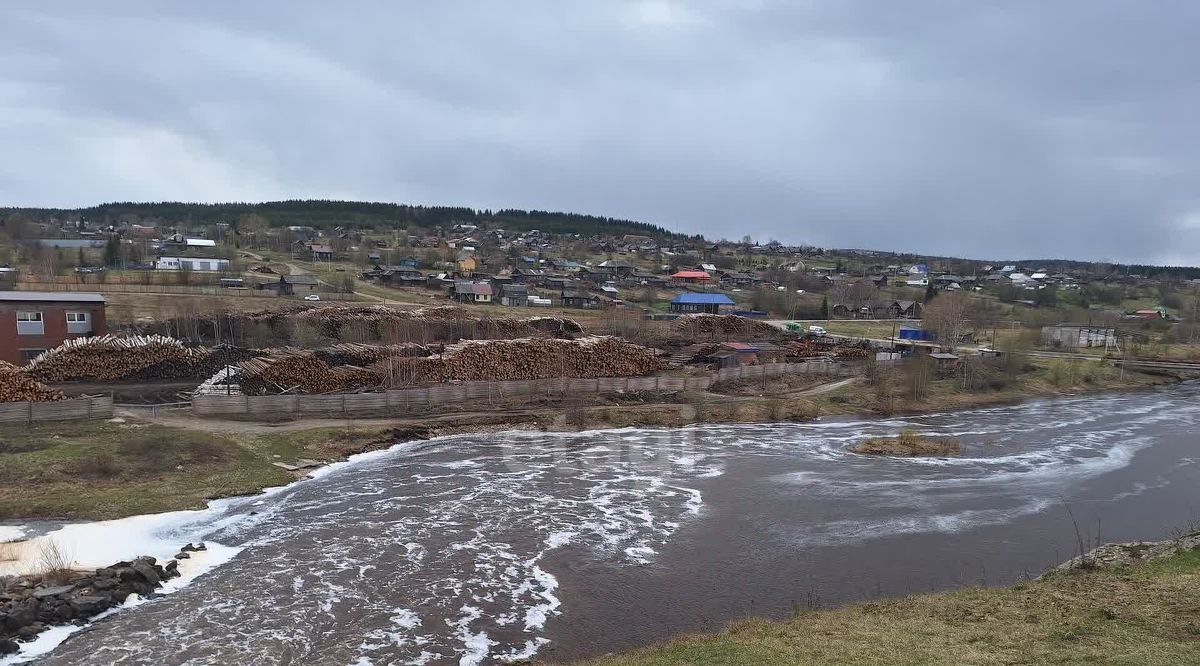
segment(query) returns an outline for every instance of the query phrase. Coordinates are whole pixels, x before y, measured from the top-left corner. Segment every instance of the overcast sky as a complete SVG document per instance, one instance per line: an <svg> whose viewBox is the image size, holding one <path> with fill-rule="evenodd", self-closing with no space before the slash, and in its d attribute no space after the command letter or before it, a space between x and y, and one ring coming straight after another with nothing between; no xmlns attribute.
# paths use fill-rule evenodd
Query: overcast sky
<svg viewBox="0 0 1200 666"><path fill-rule="evenodd" d="M1200 2L1121 0L677 2L244 2L5 2L0 3L0 205L76 206L116 200L254 201L287 198L339 198L435 204L550 209L626 217L721 237L996 258L1047 257L1200 264L1200 72Z"/></svg>

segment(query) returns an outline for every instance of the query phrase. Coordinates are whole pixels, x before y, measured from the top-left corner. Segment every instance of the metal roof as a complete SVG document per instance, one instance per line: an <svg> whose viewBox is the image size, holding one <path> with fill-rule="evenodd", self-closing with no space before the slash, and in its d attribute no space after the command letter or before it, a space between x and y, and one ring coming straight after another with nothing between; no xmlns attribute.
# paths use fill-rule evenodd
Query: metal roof
<svg viewBox="0 0 1200 666"><path fill-rule="evenodd" d="M297 274L295 275L289 275L281 276L282 281L289 284L317 284L318 280L315 276L308 274Z"/></svg>
<svg viewBox="0 0 1200 666"><path fill-rule="evenodd" d="M0 301L54 301L77 302L92 302L101 303L105 302L105 298L102 294L96 293L74 292L51 292L29 291L0 291Z"/></svg>
<svg viewBox="0 0 1200 666"><path fill-rule="evenodd" d="M716 293L681 293L672 299L672 303L681 304L705 304L728 305L733 305L734 301L724 294Z"/></svg>

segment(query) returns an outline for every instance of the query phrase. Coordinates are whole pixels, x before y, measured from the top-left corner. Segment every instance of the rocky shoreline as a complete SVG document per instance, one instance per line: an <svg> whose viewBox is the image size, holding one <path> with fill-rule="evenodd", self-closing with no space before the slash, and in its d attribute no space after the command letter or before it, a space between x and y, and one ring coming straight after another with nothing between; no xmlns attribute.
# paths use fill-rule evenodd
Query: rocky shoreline
<svg viewBox="0 0 1200 666"><path fill-rule="evenodd" d="M144 556L97 569L92 573L72 571L63 573L57 581L41 575L0 577L0 656L20 651L20 641L29 641L40 633L55 626L70 625L82 626L95 617L125 602L133 593L143 597L151 595L166 581L179 576L178 560L190 558L190 553L207 550L204 544L193 545L188 543L175 558L160 565L154 557Z"/></svg>
<svg viewBox="0 0 1200 666"><path fill-rule="evenodd" d="M1107 543L1059 565L1045 573L1042 577L1064 572L1125 567L1139 563L1163 559L1191 551L1200 550L1200 531L1167 540L1146 542Z"/></svg>

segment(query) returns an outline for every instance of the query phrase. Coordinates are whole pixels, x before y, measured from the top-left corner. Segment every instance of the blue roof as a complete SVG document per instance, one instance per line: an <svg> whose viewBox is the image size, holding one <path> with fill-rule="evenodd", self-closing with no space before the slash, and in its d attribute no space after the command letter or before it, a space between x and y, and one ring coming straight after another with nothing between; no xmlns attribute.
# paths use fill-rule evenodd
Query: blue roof
<svg viewBox="0 0 1200 666"><path fill-rule="evenodd" d="M716 293L697 293L685 292L678 295L670 302L678 304L705 304L728 305L733 305L734 301L724 294Z"/></svg>

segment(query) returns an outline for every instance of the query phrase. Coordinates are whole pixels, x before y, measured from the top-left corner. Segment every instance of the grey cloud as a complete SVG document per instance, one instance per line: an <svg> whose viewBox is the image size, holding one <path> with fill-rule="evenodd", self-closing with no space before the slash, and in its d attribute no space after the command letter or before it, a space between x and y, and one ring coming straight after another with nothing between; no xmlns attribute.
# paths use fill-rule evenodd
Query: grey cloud
<svg viewBox="0 0 1200 666"><path fill-rule="evenodd" d="M1200 51L1191 34L1200 10L1189 3L1092 2L825 2L670 2L358 3L156 3L4 3L0 12L0 199L12 205L84 205L115 199L253 200L286 197L329 197L568 210L635 218L710 235L989 257L1054 256L1200 263L1200 198L1193 193L1200 131L1190 117L1198 91L1192 67Z"/></svg>

